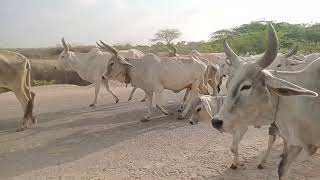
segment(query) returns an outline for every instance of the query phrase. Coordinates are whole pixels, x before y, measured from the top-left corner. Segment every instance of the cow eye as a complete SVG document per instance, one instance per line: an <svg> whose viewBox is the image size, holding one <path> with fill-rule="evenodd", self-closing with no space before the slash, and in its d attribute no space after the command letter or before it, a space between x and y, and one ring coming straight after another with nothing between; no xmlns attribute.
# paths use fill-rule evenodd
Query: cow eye
<svg viewBox="0 0 320 180"><path fill-rule="evenodd" d="M281 67L281 64L278 64L277 67Z"/></svg>
<svg viewBox="0 0 320 180"><path fill-rule="evenodd" d="M241 87L240 91L247 90L251 88L251 85L245 85Z"/></svg>
<svg viewBox="0 0 320 180"><path fill-rule="evenodd" d="M201 107L199 107L195 110L198 112L201 111Z"/></svg>
<svg viewBox="0 0 320 180"><path fill-rule="evenodd" d="M111 62L110 65L111 68L114 64L114 62Z"/></svg>

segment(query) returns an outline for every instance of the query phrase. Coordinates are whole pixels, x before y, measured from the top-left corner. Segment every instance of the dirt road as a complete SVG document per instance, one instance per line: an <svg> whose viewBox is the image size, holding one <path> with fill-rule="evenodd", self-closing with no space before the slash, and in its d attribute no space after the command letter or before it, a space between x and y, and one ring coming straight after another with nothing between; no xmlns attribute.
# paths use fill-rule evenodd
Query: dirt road
<svg viewBox="0 0 320 180"><path fill-rule="evenodd" d="M131 88L118 87L113 89L120 96L120 102L116 105L113 98L102 89L97 108L88 108L93 96L93 88L62 85L54 85L33 88L37 94L36 101L36 112L39 122L37 127L17 134L15 130L22 114L18 102L11 93L0 94L0 179L29 180L47 179L54 180L80 180L127 179L249 179L255 180L262 179L277 179L277 165L280 159L279 155L282 149L281 140L278 141L264 170L258 170L256 167L266 148L267 142L267 126L260 129L250 128L240 146L240 156L245 165L244 167L236 170L229 170L232 160L232 155L229 149L231 142L231 135L220 133L213 129L209 123L203 123L193 126L189 125L187 120L176 120L178 103L183 94L176 95L168 91L163 94L165 106L175 115L164 116L154 108L156 117L146 123L139 122L146 111L145 104L138 101L143 95L140 90L131 102L126 101ZM320 159L318 151L312 159L305 160L304 156L300 157L297 163L293 164L289 179L320 179Z"/></svg>

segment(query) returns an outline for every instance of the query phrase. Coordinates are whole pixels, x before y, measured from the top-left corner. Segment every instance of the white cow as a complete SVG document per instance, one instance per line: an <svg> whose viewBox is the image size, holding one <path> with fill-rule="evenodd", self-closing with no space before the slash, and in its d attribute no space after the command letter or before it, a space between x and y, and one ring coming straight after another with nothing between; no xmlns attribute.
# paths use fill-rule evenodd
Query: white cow
<svg viewBox="0 0 320 180"><path fill-rule="evenodd" d="M130 58L130 57L133 58L141 58L145 55L144 54L142 51L135 49L131 49L127 50L123 50L119 51L119 55L120 54L125 57ZM133 88L129 95L128 100L128 101L132 100L133 95L137 88L135 87L133 87ZM141 102L145 102L147 97L145 93L145 95L144 98L140 100ZM100 44L97 43L98 47L100 47L102 49Z"/></svg>
<svg viewBox="0 0 320 180"><path fill-rule="evenodd" d="M211 121L213 116L217 113L218 113L223 104L225 97L226 96L216 96L204 95L196 97L192 103L192 114L189 120L189 122L191 125L195 125L196 124L200 121Z"/></svg>
<svg viewBox="0 0 320 180"><path fill-rule="evenodd" d="M18 53L13 52L4 50L0 50L0 93L6 92L8 90L12 91L15 95L19 101L21 105L24 112L22 122L20 126L17 130L17 132L22 131L26 128L28 128L30 122L36 125L36 119L33 115L33 109L34 103L35 93L31 91L31 84L30 80L31 68L29 60L24 56Z"/></svg>
<svg viewBox="0 0 320 180"><path fill-rule="evenodd" d="M210 56L201 56L201 55L197 50L193 50L189 55L181 55L184 56L190 56L190 55L194 56L198 59L200 60L207 65L207 69L204 75L205 79L205 84L209 84L211 86L212 90L212 96L216 96L219 93L221 84L222 84L222 77L220 72L220 68L218 64L213 62L213 58L214 59L218 60L214 62L218 62L219 59L220 61L220 57L216 54L223 54L221 53L207 53L205 54L210 54ZM177 52L177 48L174 46L171 45L169 46L172 50L172 56L170 57L181 56L176 53Z"/></svg>
<svg viewBox="0 0 320 180"><path fill-rule="evenodd" d="M279 71L265 70L274 60L277 55L278 43L276 33L272 25L269 23L269 40L268 47L264 55L260 59L255 62L249 62L240 66L230 81L230 87L228 91L226 99L219 113L213 118L212 123L213 127L223 132L234 132L234 141L240 141L248 125L266 125L275 122L280 131L280 135L288 142L288 152L283 156L278 168L279 179L281 180L285 178L290 165L303 149L312 156L320 145L320 122L319 120L320 98L317 97L320 90L320 83L318 80L320 76L320 59L314 61L301 71ZM225 51L228 58L234 63L238 63L240 57L236 55L225 42ZM239 160L235 158L234 162L235 166L239 164ZM239 150L232 148L232 152Z"/></svg>
<svg viewBox="0 0 320 180"><path fill-rule="evenodd" d="M61 64L62 68L68 71L72 70L77 72L81 78L85 80L94 84L95 88L95 94L93 102L88 106L93 107L97 104L97 98L100 88L101 84L103 84L108 92L112 94L115 99L116 103L120 100L110 89L109 84L107 79L101 79L102 75L107 67L108 61L112 56L110 53L101 51L97 48L93 48L90 52L86 53L74 52L69 50L69 48L62 38L62 42L64 49L61 53L58 60ZM129 50L121 52L125 56L138 58L143 57L143 52L136 50Z"/></svg>
<svg viewBox="0 0 320 180"><path fill-rule="evenodd" d="M199 92L199 88L205 89L204 83L204 73L206 69L206 65L198 59L192 56L174 57L160 58L153 54L147 54L141 59L125 58L121 56L117 50L100 41L109 52L113 54L113 56L110 60L104 76L108 78L118 79L121 82L130 82L134 86L142 89L146 92L147 96L148 114L144 117L144 121L148 121L151 116L152 95L154 94L157 108L167 115L168 111L160 104L161 93L165 88L174 92L179 92L187 88L191 88L190 93L186 101L186 106L178 118L185 118L185 117L191 105L193 98L197 96Z"/></svg>
<svg viewBox="0 0 320 180"><path fill-rule="evenodd" d="M226 58L224 57L226 57L224 53L201 53L197 50L193 50L188 54L191 55L198 56L202 57L206 59L210 62L214 64L216 64L220 65L220 61L224 59Z"/></svg>
<svg viewBox="0 0 320 180"><path fill-rule="evenodd" d="M285 54L281 53L277 53L277 56L273 62L268 68L268 69L277 70L293 70L294 66L301 64L304 64L304 61L294 59L294 55L297 53L298 47L297 45L296 47L292 49L292 50ZM242 64L244 64L247 62L254 62L261 58L264 54L260 54L256 55L247 57L241 57L238 62L233 62L228 59L229 58L224 58L221 62L221 72L225 75L232 76L236 70L236 68Z"/></svg>
<svg viewBox="0 0 320 180"><path fill-rule="evenodd" d="M320 53L313 53L305 56L301 54L294 56L292 57L295 59L301 61L308 61L306 62L310 61L314 61L314 60L319 58L320 57Z"/></svg>

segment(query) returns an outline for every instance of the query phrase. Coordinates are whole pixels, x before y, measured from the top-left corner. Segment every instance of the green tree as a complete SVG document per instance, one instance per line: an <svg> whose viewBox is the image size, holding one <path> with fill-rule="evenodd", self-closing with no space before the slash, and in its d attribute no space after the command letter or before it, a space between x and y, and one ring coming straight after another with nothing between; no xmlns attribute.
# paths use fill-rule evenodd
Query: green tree
<svg viewBox="0 0 320 180"><path fill-rule="evenodd" d="M182 36L182 33L177 29L162 29L160 30L156 33L155 34L153 39L151 39L151 41L156 42L161 42L167 45L167 46L172 43L175 39L177 39Z"/></svg>

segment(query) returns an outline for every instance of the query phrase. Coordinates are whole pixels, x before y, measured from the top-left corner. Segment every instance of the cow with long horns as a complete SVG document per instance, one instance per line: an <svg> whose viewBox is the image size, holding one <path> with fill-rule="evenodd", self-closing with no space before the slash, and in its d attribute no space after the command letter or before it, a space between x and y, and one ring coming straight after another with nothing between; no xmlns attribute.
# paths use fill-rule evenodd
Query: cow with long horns
<svg viewBox="0 0 320 180"><path fill-rule="evenodd" d="M274 122L279 129L281 136L288 142L288 152L283 156L278 168L279 179L281 180L285 178L291 164L303 149L312 155L320 144L320 122L319 120L320 98L317 97L320 90L320 83L318 79L320 75L320 60L314 61L301 71L292 72L288 71L279 71L265 70L274 60L277 55L278 42L276 33L271 23L269 25L269 40L267 49L262 57L254 62L249 62L242 64L240 62L241 57L235 54L225 41L225 52L229 60L233 63L240 64L230 81L226 99L218 114L214 116L212 123L213 127L222 132L230 132L234 133L233 142L240 141L243 135L235 130L244 129L251 125L267 125ZM238 157L235 157L233 163L234 167L240 164ZM231 149L234 154L238 153L237 147L232 146Z"/></svg>
<svg viewBox="0 0 320 180"><path fill-rule="evenodd" d="M119 100L118 96L114 92L110 90L108 79L101 79L101 77L107 67L108 62L112 55L108 52L103 52L98 48L93 48L90 52L86 53L75 52L71 51L63 38L62 42L64 49L61 53L58 60L63 68L68 71L72 70L77 72L81 78L85 80L94 84L95 90L95 94L93 102L88 106L93 107L97 104L97 98L101 85L105 86L106 90L112 95L117 103ZM138 51L124 51L119 53L127 57L127 56L131 57L136 58L144 56L143 52L136 50Z"/></svg>
<svg viewBox="0 0 320 180"><path fill-rule="evenodd" d="M100 41L106 50L107 50L114 55L109 61L104 77L108 78L117 79L121 82L129 82L136 87L143 89L147 94L148 113L143 120L146 121L150 120L151 115L152 97L154 92L157 109L158 108L167 116L168 112L160 103L161 93L165 88L174 92L179 92L182 90L190 88L190 94L187 98L185 103L186 105L179 117L179 119L184 119L190 108L193 98L199 94L199 89L206 94L209 94L204 83L204 74L206 70L206 65L200 60L192 56L183 56L160 58L153 54L148 54L139 59L127 58L121 56L117 50L101 41Z"/></svg>

